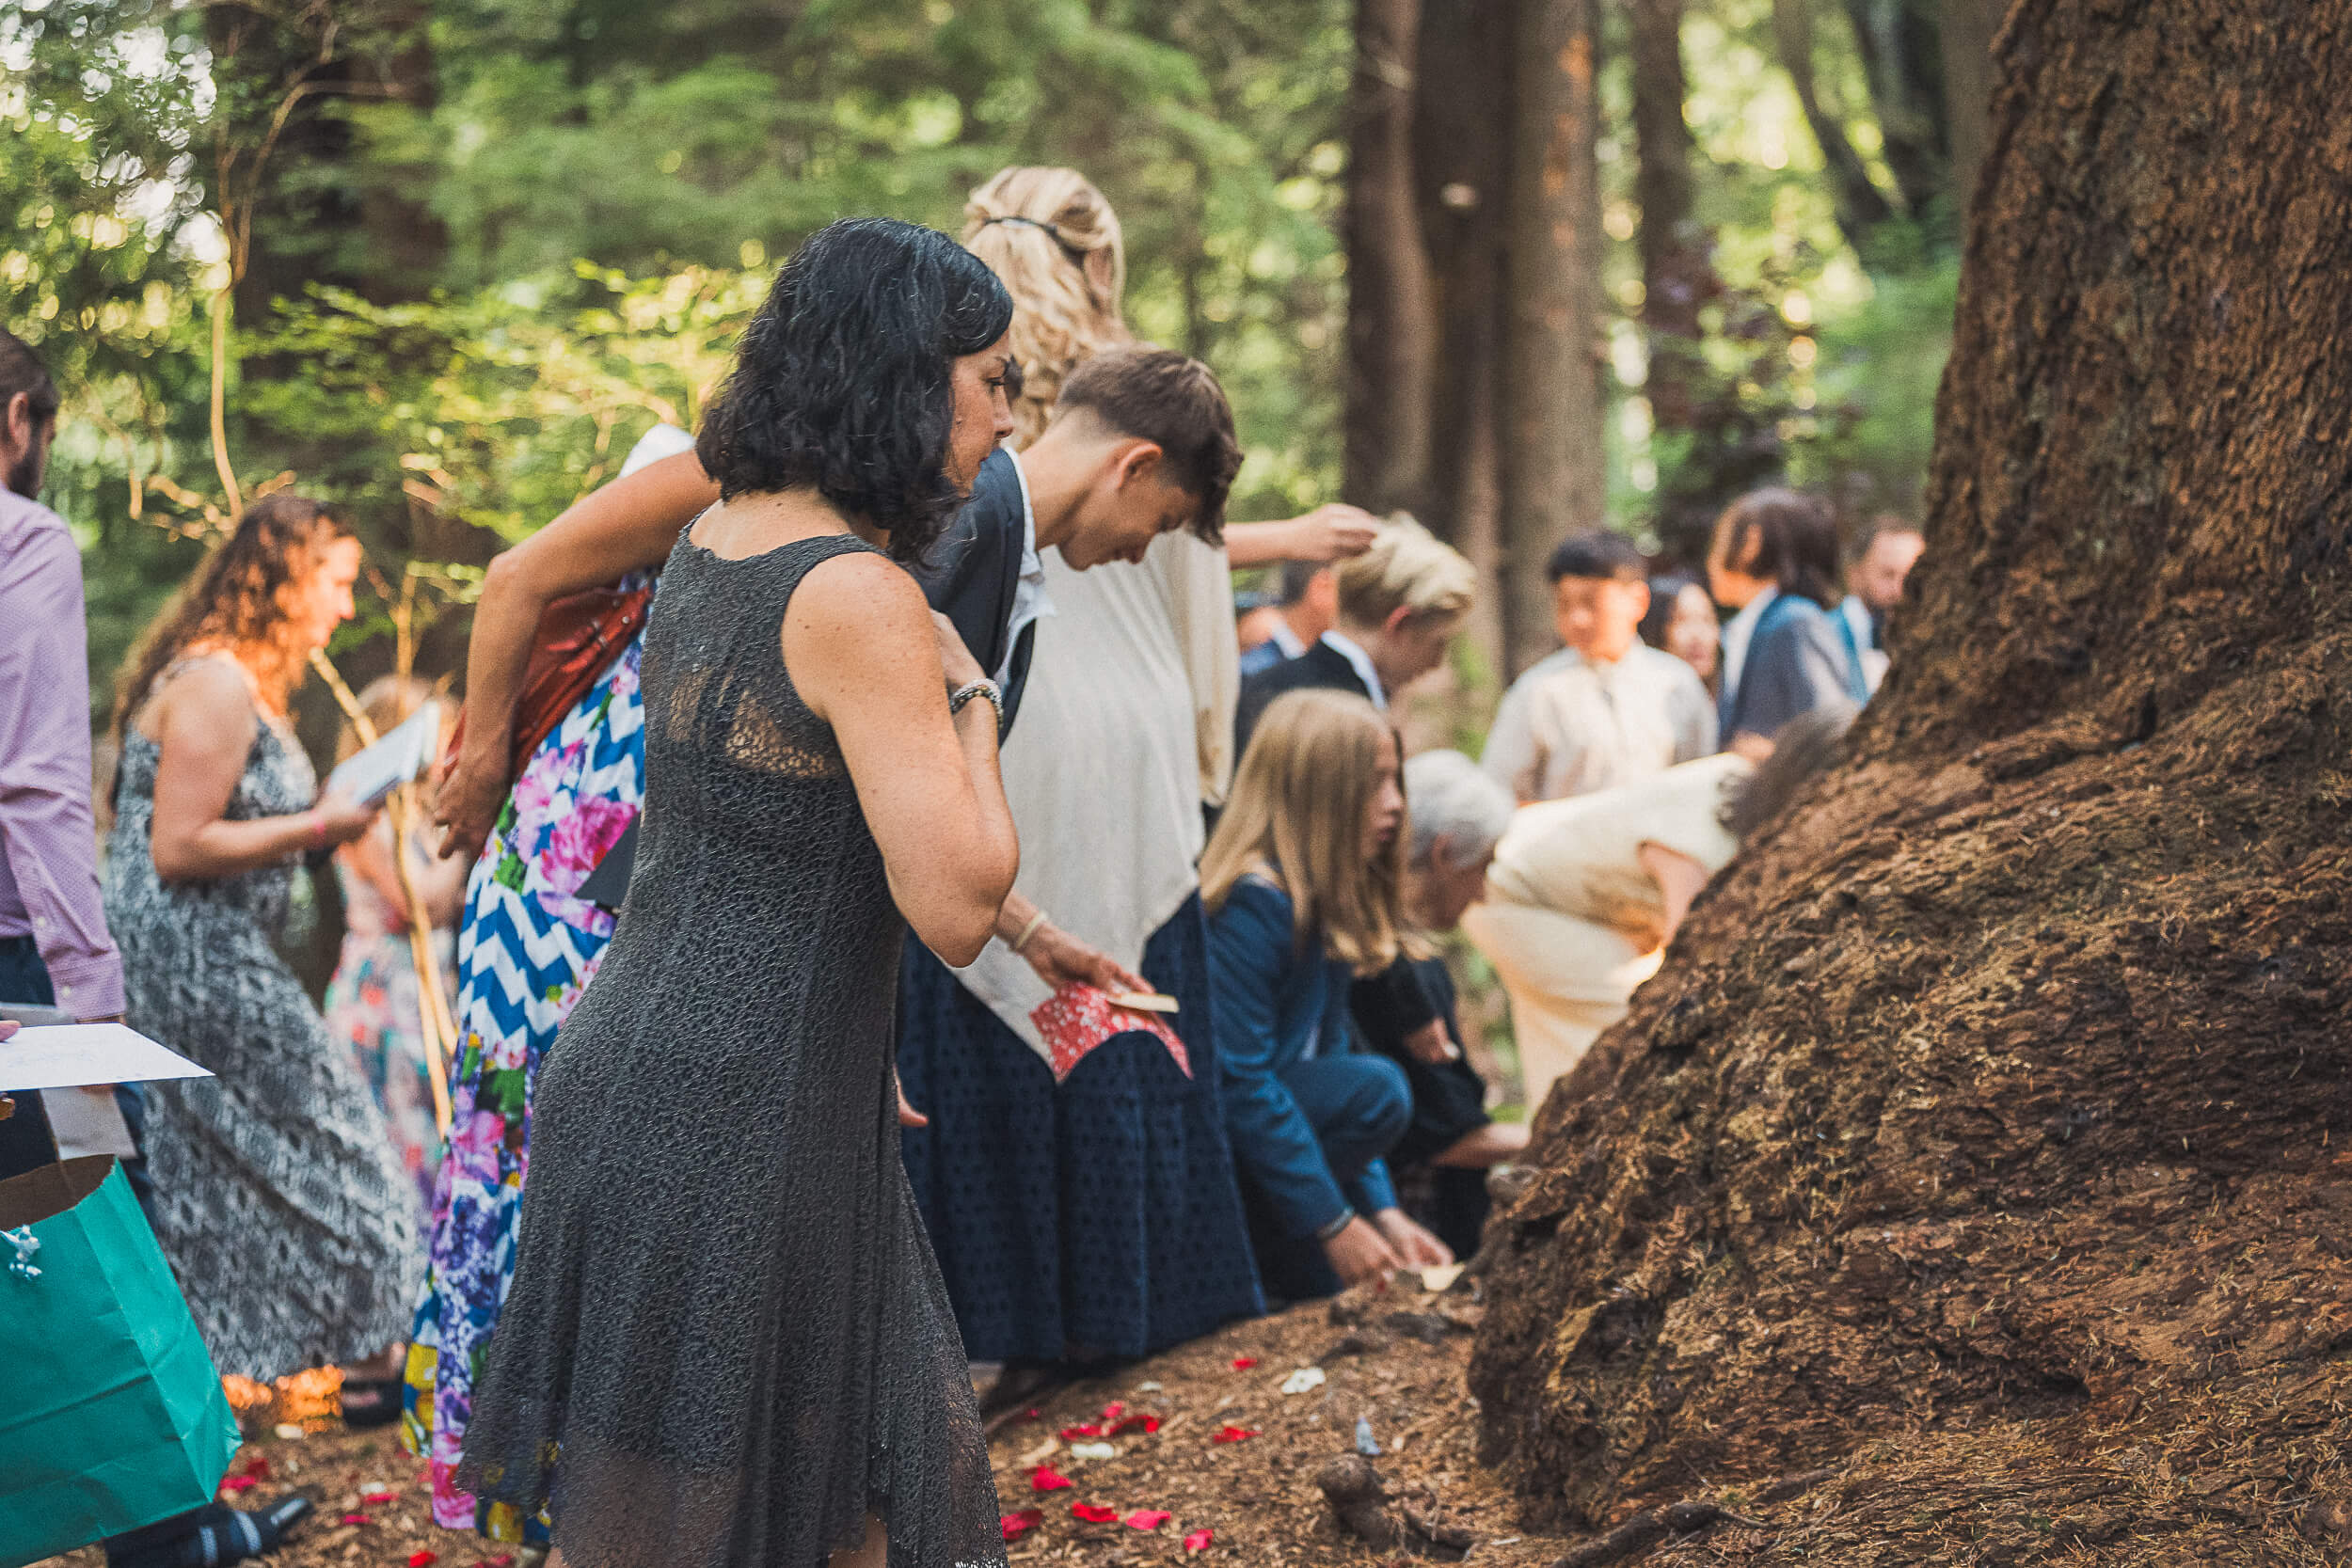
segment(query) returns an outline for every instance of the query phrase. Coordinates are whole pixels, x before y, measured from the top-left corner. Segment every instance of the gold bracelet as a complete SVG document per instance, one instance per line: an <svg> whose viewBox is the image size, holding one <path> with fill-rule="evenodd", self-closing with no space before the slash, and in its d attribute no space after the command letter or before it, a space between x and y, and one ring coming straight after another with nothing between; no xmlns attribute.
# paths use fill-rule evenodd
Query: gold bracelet
<svg viewBox="0 0 2352 1568"><path fill-rule="evenodd" d="M1046 912L1040 908L1032 916L1010 946L1013 954L1020 955L1027 943L1047 921Z"/></svg>

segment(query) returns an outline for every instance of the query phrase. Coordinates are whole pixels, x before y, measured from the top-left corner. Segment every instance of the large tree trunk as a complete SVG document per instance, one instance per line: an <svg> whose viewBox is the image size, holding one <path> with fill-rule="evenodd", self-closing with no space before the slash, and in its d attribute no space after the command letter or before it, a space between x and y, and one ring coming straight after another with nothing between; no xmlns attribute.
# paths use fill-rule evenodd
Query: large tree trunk
<svg viewBox="0 0 2352 1568"><path fill-rule="evenodd" d="M1966 262L1930 488L1929 550L1895 630L1894 672L1837 772L1809 792L1699 903L1660 975L1537 1117L1537 1180L1496 1217L1482 1263L1490 1302L1472 1372L1490 1449L1542 1522L1589 1528L1642 1506L1829 1466L1838 1475L1797 1512L1752 1502L1778 1532L1724 1543L1707 1562L2313 1562L2342 1560L2295 1538L2352 1527L2340 1459L2352 1431L2352 1157L2332 1133L2352 1124L2352 785L2343 717L2352 706L2352 16L2348 0L2053 0L2017 8L2001 34L1992 145Z"/></svg>
<svg viewBox="0 0 2352 1568"><path fill-rule="evenodd" d="M1345 229L1349 283L1343 466L1345 499L1378 512L1426 503L1438 322L1414 189L1413 119L1420 0L1359 0L1351 101L1350 157Z"/></svg>
<svg viewBox="0 0 2352 1568"><path fill-rule="evenodd" d="M1567 533L1601 526L1607 501L1601 372L1597 349L1602 250L1597 162L1599 22L1597 0L1521 0L1518 9L1510 181L1506 436L1502 610L1506 657L1513 673L1547 654L1554 644L1549 590L1542 569L1549 549Z"/></svg>
<svg viewBox="0 0 2352 1568"><path fill-rule="evenodd" d="M1414 111L1415 163L1422 227L1428 242L1440 325L1429 463L1431 494L1422 519L1473 562L1482 585L1468 633L1493 667L1503 667L1502 418L1510 147L1513 19L1510 8L1480 0L1424 0Z"/></svg>

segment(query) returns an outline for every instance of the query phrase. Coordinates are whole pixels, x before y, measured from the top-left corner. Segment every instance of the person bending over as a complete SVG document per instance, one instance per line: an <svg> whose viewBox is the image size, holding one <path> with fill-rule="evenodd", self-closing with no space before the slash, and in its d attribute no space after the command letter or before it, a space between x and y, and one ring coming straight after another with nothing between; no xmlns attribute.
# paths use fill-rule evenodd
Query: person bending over
<svg viewBox="0 0 2352 1568"><path fill-rule="evenodd" d="M1406 949L1402 909L1404 802L1398 736L1369 701L1350 693L1306 689L1276 699L1244 755L1232 800L1202 856L1202 897L1208 909L1211 992L1223 1053L1224 1113L1269 1297L1313 1296L1407 1268L1451 1262L1446 1245L1402 1212L1382 1158L1409 1127L1413 1103L1404 1070L1389 1059L1357 1049L1349 1019L1350 978L1383 972Z"/></svg>
<svg viewBox="0 0 2352 1568"><path fill-rule="evenodd" d="M1700 890L1736 853L1742 840L1777 813L1801 785L1825 766L1857 709L1835 699L1784 727L1778 746L1760 768L1732 752L1689 763L1640 784L1520 809L1496 850L1485 901L1468 911L1463 927L1498 972L1508 996L1531 1115L1602 1031L1624 1016L1633 990L1658 970L1665 949Z"/></svg>
<svg viewBox="0 0 2352 1568"><path fill-rule="evenodd" d="M1338 689L1362 696L1384 713L1398 691L1437 667L1470 610L1475 594L1476 571L1465 558L1401 513L1386 524L1369 549L1335 568L1337 622L1300 655L1244 679L1236 720L1236 751L1246 752L1256 722L1271 702L1287 691L1310 689Z"/></svg>
<svg viewBox="0 0 2352 1568"><path fill-rule="evenodd" d="M1356 980L1352 993L1357 1022L1368 1043L1403 1068L1412 1092L1412 1120L1388 1157L1407 1213L1429 1227L1457 1256L1476 1251L1488 1205L1484 1173L1522 1154L1527 1143L1527 1125L1495 1123L1486 1112L1486 1085L1465 1055L1453 980L1442 958L1405 958L1444 1031L1436 1049L1398 1029L1379 978ZM1514 810L1509 794L1459 751L1420 752L1406 763L1404 772L1409 823L1403 901L1408 918L1424 933L1450 931L1484 895L1486 874Z"/></svg>

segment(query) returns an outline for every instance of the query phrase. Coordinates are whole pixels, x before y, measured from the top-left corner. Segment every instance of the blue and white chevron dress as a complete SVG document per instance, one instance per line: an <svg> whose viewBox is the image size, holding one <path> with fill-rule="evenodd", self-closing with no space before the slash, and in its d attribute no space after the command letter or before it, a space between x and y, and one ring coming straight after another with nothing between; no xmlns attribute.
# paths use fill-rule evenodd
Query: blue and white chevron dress
<svg viewBox="0 0 2352 1568"><path fill-rule="evenodd" d="M457 956L459 1054L451 1078L453 1123L435 1194L426 1283L414 1320L405 1390L404 1444L429 1464L436 1523L507 1540L547 1540L544 1519L519 1519L506 1504L482 1505L452 1481L470 1414L473 1389L514 1272L517 1224L527 1166L532 1085L549 1046L600 962L614 927L612 914L573 895L600 858L635 818L644 791L644 752L639 675L641 641L636 640L538 748L522 772L469 879Z"/></svg>

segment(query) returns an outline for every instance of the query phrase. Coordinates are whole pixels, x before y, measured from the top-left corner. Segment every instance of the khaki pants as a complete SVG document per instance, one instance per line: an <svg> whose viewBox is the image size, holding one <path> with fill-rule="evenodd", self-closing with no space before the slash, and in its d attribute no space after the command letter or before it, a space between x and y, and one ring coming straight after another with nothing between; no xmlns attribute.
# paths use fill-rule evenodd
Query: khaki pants
<svg viewBox="0 0 2352 1568"><path fill-rule="evenodd" d="M1488 899L1469 910L1462 927L1497 972L1508 994L1526 1101L1531 1115L1541 1106L1554 1081L1571 1069L1598 1034L1624 1016L1632 991L1658 971L1663 949L1641 949L1615 928L1543 909Z"/></svg>

